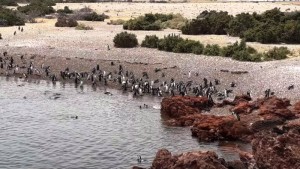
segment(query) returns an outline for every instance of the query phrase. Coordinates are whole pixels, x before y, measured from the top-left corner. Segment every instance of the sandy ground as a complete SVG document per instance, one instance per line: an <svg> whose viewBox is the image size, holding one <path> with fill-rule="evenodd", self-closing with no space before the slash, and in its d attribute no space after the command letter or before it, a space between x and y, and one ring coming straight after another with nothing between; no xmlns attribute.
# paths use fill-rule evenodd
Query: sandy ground
<svg viewBox="0 0 300 169"><path fill-rule="evenodd" d="M299 79L300 73L300 58L295 57L287 60L258 63L240 62L232 60L228 58L201 56L192 54L181 54L171 53L139 47L131 49L119 49L113 47L113 37L118 33L123 31L121 26L108 25L104 22L84 22L86 25L93 26L95 30L87 31L76 30L73 28L58 28L54 27L55 20L41 19L40 23L32 24L26 24L23 34L17 30L17 36L12 36L17 27L0 28L0 32L4 39L0 41L0 52L8 51L9 55L19 59L20 54L30 59L37 65L43 64L50 65L55 74L69 66L72 70L89 71L97 64L100 64L103 69L113 72L117 69L117 65L122 64L128 70L133 71L137 76L141 76L144 71L149 73L151 79L171 80L172 77L178 80L189 80L186 75L190 70L194 74L192 78L195 82L201 83L204 76L210 80L217 78L221 80L222 85L218 87L220 91L229 88L230 82L234 81L238 84L234 90L234 94L244 93L248 90L251 90L254 96L262 96L265 89L271 88L277 95L294 99L300 99L300 93ZM134 11L145 13L150 12L160 12L164 11L164 13L185 11L183 14L188 17L194 17L202 10L206 9L227 10L234 14L242 12L256 11L261 12L265 10L274 8L276 6L284 10L289 9L298 9L300 6L284 5L273 3L244 3L236 4L232 3L170 4L138 4L116 3L105 3L103 4L89 4L90 7L96 6L98 12L107 10L114 11L127 11L118 13L120 17L125 17ZM237 38L222 36L209 35L205 36L185 36L181 36L200 40L204 43L217 43L223 45L235 42ZM145 35L155 34L160 37L171 33L180 34L179 30L172 30L168 29L163 31L134 31L140 43ZM232 74L229 72L221 72L220 69L226 69L230 71L235 71L239 70L248 71L249 73L240 75ZM68 4L71 9L84 7L86 4ZM256 43L252 43L253 47L256 45L265 50L273 45L261 45ZM296 52L300 50L300 45L287 45ZM158 73L153 72L155 68L167 68ZM294 90L287 90L287 87L292 84L296 85ZM116 66L110 66L111 59L115 61ZM58 4L57 8L62 8L66 4ZM160 76L163 71L167 76L163 78ZM109 52L106 47L107 43L111 49ZM114 12L108 12L109 16ZM177 68L169 68L177 65ZM199 72L199 76L194 75Z"/></svg>

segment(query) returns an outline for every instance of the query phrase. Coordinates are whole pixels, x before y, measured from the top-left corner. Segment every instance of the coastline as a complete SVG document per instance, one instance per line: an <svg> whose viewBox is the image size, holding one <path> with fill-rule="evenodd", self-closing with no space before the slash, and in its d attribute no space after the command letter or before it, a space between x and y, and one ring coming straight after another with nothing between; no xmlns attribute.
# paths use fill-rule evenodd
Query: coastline
<svg viewBox="0 0 300 169"><path fill-rule="evenodd" d="M98 65L102 71L111 72L114 78L116 78L119 65L122 65L124 71L132 72L136 78L143 78L143 72L147 72L149 79L144 79L149 81L160 80L157 84L158 86L164 81L169 83L171 78L174 78L176 82L182 81L185 82L192 80L196 84L203 84L203 78L207 78L210 82L216 78L220 80L221 84L217 86L217 90L221 92L225 89L231 89L234 91L230 96L231 100L236 95L244 94L250 90L253 98L255 99L263 96L265 90L269 88L274 91L276 96L281 97L285 97L294 101L299 100L300 96L299 94L300 89L296 86L300 81L298 77L300 69L293 65L298 65L297 61L290 60L255 63L233 61L227 58L200 56L189 54L183 58L185 54L180 54L166 53L172 55L164 59L164 60L176 58L176 62L166 62L164 63L159 61L155 62L153 57L152 59L147 61L140 59L133 59L137 61L131 62L117 56L111 57L111 59L95 59L91 57L73 57L51 56L32 54L18 54L14 53L10 54L10 49L7 58L13 57L15 64L21 67L28 67L31 61L40 74L34 73L34 78L38 78L46 80L51 80L50 78L45 76L45 72L41 69L42 63L45 67L50 65L50 74L55 74L57 80L62 80L60 76L60 71L64 71L68 67L70 71L83 72L89 72ZM198 69L186 63L179 62L176 57L181 57L183 61L188 62L188 56L195 62L190 64L204 63ZM122 86L112 81L108 81L108 87L111 87L115 89L121 89ZM26 69L21 69L20 67L17 76L26 73ZM288 90L287 87L292 84L296 84L293 90ZM5 68L0 70L0 74L5 76L6 72ZM230 87L230 82L234 82L238 85L234 88ZM191 69L192 75L189 79L187 74ZM7 72L12 75L15 69L12 69ZM162 51L153 50L153 52L163 53ZM104 86L103 82L97 85ZM21 61L21 56L23 56L23 61ZM225 66L228 64L233 66ZM243 73L235 73L241 71Z"/></svg>

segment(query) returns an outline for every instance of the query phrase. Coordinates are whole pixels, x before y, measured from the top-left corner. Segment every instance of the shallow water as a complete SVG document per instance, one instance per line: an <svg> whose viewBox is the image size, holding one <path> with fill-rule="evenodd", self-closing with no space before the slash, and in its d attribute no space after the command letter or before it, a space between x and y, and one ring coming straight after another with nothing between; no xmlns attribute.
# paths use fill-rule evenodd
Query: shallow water
<svg viewBox="0 0 300 169"><path fill-rule="evenodd" d="M152 108L160 106L160 99L151 97L133 98L130 94L121 92L116 90L108 89L114 95L110 96L104 94L104 89L99 89L95 90L89 86L84 86L83 90L74 88L74 85L57 83L54 85L46 81L33 80L30 82L25 82L21 79L0 77L0 169L12 168L10 169L20 168L96 168L111 169L130 168L135 165L140 166L149 167L158 149L163 148L167 148L173 153L179 153L194 150L207 150L216 151L218 155L228 160L238 159L238 155L232 151L232 144L224 144L228 146L218 146L219 143L200 143L195 139L191 137L191 133L189 128L170 127L164 125L161 119L159 110ZM141 164L137 164L137 156L140 154L145 161ZM139 105L148 104L149 109L139 109ZM240 145L245 149L249 149L249 145ZM78 119L72 118L78 115Z"/></svg>

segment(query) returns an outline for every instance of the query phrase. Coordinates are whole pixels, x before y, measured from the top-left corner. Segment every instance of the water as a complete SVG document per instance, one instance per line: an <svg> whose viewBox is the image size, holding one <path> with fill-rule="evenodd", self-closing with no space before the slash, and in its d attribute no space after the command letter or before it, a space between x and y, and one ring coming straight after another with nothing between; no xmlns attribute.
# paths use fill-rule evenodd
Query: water
<svg viewBox="0 0 300 169"><path fill-rule="evenodd" d="M237 159L237 154L233 152L231 146L218 146L218 143L200 143L195 139L191 137L190 128L170 127L163 125L159 110L152 108L160 106L160 99L151 97L133 98L130 94L108 89L114 95L110 96L104 94L104 89L97 89L96 91L90 87L85 86L83 90L74 88L73 84L64 84L58 83L55 85L45 81L32 80L32 82L25 82L21 79L0 77L0 169L30 168L42 169L51 168L90 168L113 169L130 168L135 165L140 166L149 167L158 149L163 148L167 148L173 153L178 153L196 150L207 150L216 151L218 155L228 160ZM141 155L146 161L141 164L137 163L137 155ZM148 104L150 108L146 109L139 109L139 105ZM78 119L72 118L78 115Z"/></svg>

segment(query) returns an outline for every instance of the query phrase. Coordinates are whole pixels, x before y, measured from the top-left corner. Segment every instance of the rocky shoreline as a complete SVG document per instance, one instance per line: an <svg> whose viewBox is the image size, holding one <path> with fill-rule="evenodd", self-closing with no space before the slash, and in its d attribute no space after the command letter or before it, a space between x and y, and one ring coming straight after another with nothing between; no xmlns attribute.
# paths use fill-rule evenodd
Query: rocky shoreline
<svg viewBox="0 0 300 169"><path fill-rule="evenodd" d="M300 109L300 101L291 106L290 100L274 96L267 98L261 98L253 101L249 96L236 96L233 101L224 100L221 104L216 104L210 103L208 99L204 97L186 97L176 96L163 99L161 113L167 124L174 126L191 126L192 137L196 137L201 141L207 142L223 140L228 141L236 141L238 140L251 143L252 147L252 153L242 151L237 149L240 156L240 160L227 162L223 159L218 157L214 152L190 152L172 156L168 150L163 149L158 151L155 159L152 164L151 169L189 168L223 168L244 169L255 168L278 169L288 168L291 169L298 169L300 166ZM232 115L226 116L221 116L211 115L216 107L225 107L238 114L238 118ZM203 112L210 110L208 114Z"/></svg>

